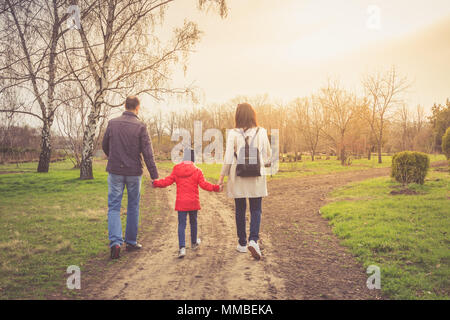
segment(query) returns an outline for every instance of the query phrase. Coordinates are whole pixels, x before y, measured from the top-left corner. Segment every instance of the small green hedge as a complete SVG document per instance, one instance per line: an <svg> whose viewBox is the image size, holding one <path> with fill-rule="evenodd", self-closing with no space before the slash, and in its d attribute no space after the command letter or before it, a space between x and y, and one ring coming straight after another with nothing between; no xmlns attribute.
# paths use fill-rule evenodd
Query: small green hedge
<svg viewBox="0 0 450 320"><path fill-rule="evenodd" d="M427 154L419 152L403 151L405 152L400 152L394 155L392 159L391 176L397 181L405 185L411 183L424 184L425 178L427 174L430 164L430 160Z"/></svg>

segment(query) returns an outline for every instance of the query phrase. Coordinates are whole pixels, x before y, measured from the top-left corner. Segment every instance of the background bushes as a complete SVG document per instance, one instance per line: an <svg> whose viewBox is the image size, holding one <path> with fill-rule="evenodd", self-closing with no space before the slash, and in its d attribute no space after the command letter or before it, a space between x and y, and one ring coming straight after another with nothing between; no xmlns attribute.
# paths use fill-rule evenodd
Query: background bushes
<svg viewBox="0 0 450 320"><path fill-rule="evenodd" d="M430 162L428 155L420 152L405 151L395 154L392 159L392 167L391 176L397 181L405 185L412 183L423 184L429 168Z"/></svg>

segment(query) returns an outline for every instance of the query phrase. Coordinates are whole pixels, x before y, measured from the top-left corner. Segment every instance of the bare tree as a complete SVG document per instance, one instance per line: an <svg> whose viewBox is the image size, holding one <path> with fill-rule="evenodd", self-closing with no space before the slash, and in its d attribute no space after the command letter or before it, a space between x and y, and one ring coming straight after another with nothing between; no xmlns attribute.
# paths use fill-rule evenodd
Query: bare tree
<svg viewBox="0 0 450 320"><path fill-rule="evenodd" d="M378 157L378 163L382 163L382 152L383 136L386 124L392 110L398 107L402 102L401 95L410 85L405 77L399 77L394 66L389 71L383 74L377 73L373 75L368 75L363 78L362 83L366 93L367 100L367 105L369 109L367 120L372 131L372 134L376 141Z"/></svg>
<svg viewBox="0 0 450 320"><path fill-rule="evenodd" d="M95 135L101 111L103 106L114 107L122 105L125 98L128 94L138 95L144 93L149 95L156 99L161 99L162 95L167 94L192 95L192 88L174 88L170 86L170 76L173 66L186 58L195 44L199 40L200 32L194 22L185 21L183 26L174 30L174 36L169 43L163 44L161 40L151 32L157 24L161 24L168 5L176 0L137 0L133 1L125 0L81 0L79 4L83 7L89 7L94 4L94 8L88 17L82 20L79 31L80 41L82 49L78 55L83 55L90 74L89 78L83 80L82 75L76 75L82 88L86 88L86 82L90 82L94 90L85 89L84 93L88 96L91 103L91 107L85 127L80 174L80 179L93 179L92 158ZM227 11L225 0L199 0L199 8L208 8L212 5L218 6L221 15L225 16ZM71 71L75 71L75 67L71 67Z"/></svg>
<svg viewBox="0 0 450 320"><path fill-rule="evenodd" d="M322 107L325 125L323 126L322 133L335 144L337 150L336 151L339 156L342 165L344 165L346 160L345 139L347 131L349 130L350 122L356 115L357 101L354 95L341 88L339 82L335 81L328 81L328 85L321 89L320 93L317 98Z"/></svg>
<svg viewBox="0 0 450 320"><path fill-rule="evenodd" d="M0 61L1 79L6 80L6 84L0 88L0 93L11 87L17 87L33 98L25 104L14 109L2 109L1 112L12 112L34 116L42 122L41 139L41 150L37 172L48 172L51 155L51 130L55 117L55 113L61 102L58 96L59 88L63 83L74 80L70 77L71 72L61 67L61 58L63 54L60 41L64 33L68 31L66 23L68 16L67 9L68 5L66 0L26 0L22 1L14 0L5 0L0 6L0 20L1 26L0 37L1 57Z"/></svg>
<svg viewBox="0 0 450 320"><path fill-rule="evenodd" d="M178 114L174 111L170 111L169 115L168 115L166 124L169 136L170 138L173 134L173 133L178 126L179 122L178 118L179 118Z"/></svg>
<svg viewBox="0 0 450 320"><path fill-rule="evenodd" d="M163 135L166 127L165 120L161 109L159 109L152 115L151 120L152 124L153 124L152 128L153 128L155 133L156 133L158 144L159 145L161 144Z"/></svg>
<svg viewBox="0 0 450 320"><path fill-rule="evenodd" d="M75 168L80 168L81 162L83 142L83 136L85 129L85 125L90 109L89 101L80 93L80 97L77 99L68 99L67 102L60 107L56 115L56 121L60 134L64 138L63 142L64 150L66 154L72 162ZM103 108L101 112L94 145L96 148L99 144L99 139L104 131L106 126L106 120L108 119L111 109L109 108ZM67 88L67 91L72 90L80 90L80 88Z"/></svg>
<svg viewBox="0 0 450 320"><path fill-rule="evenodd" d="M321 108L321 106L318 100L314 95L310 98L297 99L294 104L294 107L296 118L297 127L301 133L311 154L312 161L314 161L317 148L319 143L319 139L324 126L323 114Z"/></svg>
<svg viewBox="0 0 450 320"><path fill-rule="evenodd" d="M410 112L408 106L404 103L399 110L399 118L402 132L401 137L401 145L402 151L407 150L410 144L408 142L409 138L410 120Z"/></svg>

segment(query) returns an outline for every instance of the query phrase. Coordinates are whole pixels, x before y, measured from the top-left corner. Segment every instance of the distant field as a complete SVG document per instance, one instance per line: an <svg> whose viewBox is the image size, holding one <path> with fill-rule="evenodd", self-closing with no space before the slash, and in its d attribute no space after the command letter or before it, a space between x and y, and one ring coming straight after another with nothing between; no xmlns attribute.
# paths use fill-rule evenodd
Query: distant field
<svg viewBox="0 0 450 320"><path fill-rule="evenodd" d="M27 173L0 174L0 299L43 298L66 282L63 277L68 265L77 265L81 267L91 258L95 258L99 253L108 251L107 216L107 174L103 163L94 165L95 180L79 181L79 170L73 170L70 161L51 163L50 173L35 173L36 163L22 164L18 169L16 165L0 166L0 171L23 170ZM126 195L122 207L126 208ZM147 213L155 210L146 210Z"/></svg>
<svg viewBox="0 0 450 320"><path fill-rule="evenodd" d="M269 177L269 179L288 178L305 176L319 174L326 174L347 171L362 170L374 168L390 167L391 165L392 156L383 156L382 160L383 164L378 164L377 157L373 156L371 160L363 159L355 159L350 166L342 166L339 160L332 156L330 160L317 160L312 162L310 156L303 156L303 160L296 162L280 162L279 171L274 175ZM215 182L219 177L222 166L221 164L204 164L196 164L204 173L205 177ZM171 170L174 165L171 161L157 162L157 167L166 170ZM444 155L429 155L431 162L446 160Z"/></svg>
<svg viewBox="0 0 450 320"><path fill-rule="evenodd" d="M399 184L387 177L373 179L346 186L332 193L332 202L321 209L323 216L329 219L335 233L352 252L365 266L376 265L381 268L381 286L384 293L395 299L450 299L450 174L432 168L424 185L410 185L410 189L418 193L417 195L390 195L391 191L398 190Z"/></svg>

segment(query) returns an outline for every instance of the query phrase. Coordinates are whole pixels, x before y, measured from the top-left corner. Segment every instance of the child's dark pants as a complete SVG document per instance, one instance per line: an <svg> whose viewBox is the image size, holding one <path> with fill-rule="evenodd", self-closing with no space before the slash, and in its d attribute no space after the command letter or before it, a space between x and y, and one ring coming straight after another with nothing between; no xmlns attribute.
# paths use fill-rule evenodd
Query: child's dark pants
<svg viewBox="0 0 450 320"><path fill-rule="evenodd" d="M197 243L197 210L193 211L178 211L178 230L179 246L180 248L185 247L185 232L187 220L187 216L189 215L189 219L191 231L191 244L193 244Z"/></svg>

